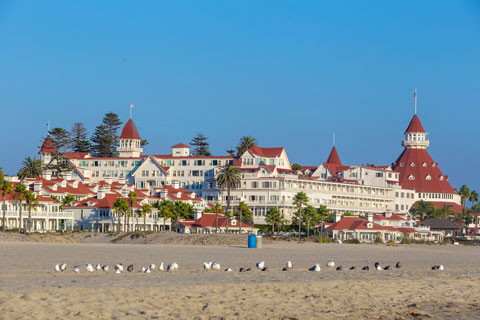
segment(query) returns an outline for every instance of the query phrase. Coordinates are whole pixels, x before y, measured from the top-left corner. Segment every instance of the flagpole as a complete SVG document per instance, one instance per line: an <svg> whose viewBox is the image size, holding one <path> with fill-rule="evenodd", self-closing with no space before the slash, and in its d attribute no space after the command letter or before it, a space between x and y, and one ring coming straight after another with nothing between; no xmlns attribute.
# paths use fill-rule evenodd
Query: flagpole
<svg viewBox="0 0 480 320"><path fill-rule="evenodd" d="M130 106L130 119L132 119L132 110L134 106L132 103Z"/></svg>
<svg viewBox="0 0 480 320"><path fill-rule="evenodd" d="M417 88L415 88L414 97L414 112L416 116L417 113Z"/></svg>

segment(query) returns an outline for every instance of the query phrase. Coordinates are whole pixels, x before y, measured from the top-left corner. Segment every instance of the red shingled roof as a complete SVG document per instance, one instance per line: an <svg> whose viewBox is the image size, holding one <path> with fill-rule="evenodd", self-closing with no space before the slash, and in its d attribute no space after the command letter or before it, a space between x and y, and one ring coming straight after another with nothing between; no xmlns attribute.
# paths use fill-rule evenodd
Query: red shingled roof
<svg viewBox="0 0 480 320"><path fill-rule="evenodd" d="M404 232L413 233L417 231L410 228L398 228L390 226L383 226L372 222L372 228L368 228L367 225L369 222L368 220L357 217L342 217L341 220L325 228L327 231L338 230L384 230Z"/></svg>
<svg viewBox="0 0 480 320"><path fill-rule="evenodd" d="M182 143L177 143L179 144L176 144L170 147L173 148L191 148L191 147L187 145Z"/></svg>
<svg viewBox="0 0 480 320"><path fill-rule="evenodd" d="M415 114L412 119L408 127L405 132L406 133L414 132L419 133L425 133L425 131L417 115Z"/></svg>
<svg viewBox="0 0 480 320"><path fill-rule="evenodd" d="M342 164L339 157L335 146L333 146L333 147L328 158L326 163L331 164L342 166Z"/></svg>
<svg viewBox="0 0 480 320"><path fill-rule="evenodd" d="M56 151L54 144L50 136L47 136L44 141L39 152L40 153L55 153Z"/></svg>
<svg viewBox="0 0 480 320"><path fill-rule="evenodd" d="M279 157L282 153L284 149L283 147L269 148L255 147L251 147L249 150L251 153L262 157L271 158Z"/></svg>
<svg viewBox="0 0 480 320"><path fill-rule="evenodd" d="M134 139L141 140L139 133L135 124L133 120L131 119L129 119L125 125L123 129L121 134L120 139Z"/></svg>

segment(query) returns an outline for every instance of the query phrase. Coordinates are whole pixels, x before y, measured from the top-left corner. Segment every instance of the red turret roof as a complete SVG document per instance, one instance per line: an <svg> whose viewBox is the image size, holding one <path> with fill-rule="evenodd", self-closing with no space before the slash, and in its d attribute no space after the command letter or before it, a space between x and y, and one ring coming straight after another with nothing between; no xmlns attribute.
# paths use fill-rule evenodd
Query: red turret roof
<svg viewBox="0 0 480 320"><path fill-rule="evenodd" d="M333 146L333 147L328 158L326 163L331 164L338 165L342 166L342 164L339 157L335 146Z"/></svg>
<svg viewBox="0 0 480 320"><path fill-rule="evenodd" d="M136 126L132 119L129 119L125 125L123 129L121 134L120 139L132 139L141 140Z"/></svg>
<svg viewBox="0 0 480 320"><path fill-rule="evenodd" d="M425 133L425 131L417 115L415 114L412 119L408 127L405 132L405 133L416 132Z"/></svg>
<svg viewBox="0 0 480 320"><path fill-rule="evenodd" d="M44 141L39 152L40 153L55 153L56 151L54 144L50 136L47 136Z"/></svg>

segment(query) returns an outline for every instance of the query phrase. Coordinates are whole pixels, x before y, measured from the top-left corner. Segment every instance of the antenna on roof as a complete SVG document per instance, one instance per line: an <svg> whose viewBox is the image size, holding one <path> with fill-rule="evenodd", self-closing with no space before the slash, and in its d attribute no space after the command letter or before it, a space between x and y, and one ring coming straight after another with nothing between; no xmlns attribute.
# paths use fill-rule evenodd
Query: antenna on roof
<svg viewBox="0 0 480 320"><path fill-rule="evenodd" d="M130 107L130 119L132 119L132 111L134 107L134 104L131 104Z"/></svg>
<svg viewBox="0 0 480 320"><path fill-rule="evenodd" d="M335 146L335 132L333 132L333 146Z"/></svg>
<svg viewBox="0 0 480 320"><path fill-rule="evenodd" d="M414 113L416 116L417 112L417 88L415 88L414 97Z"/></svg>

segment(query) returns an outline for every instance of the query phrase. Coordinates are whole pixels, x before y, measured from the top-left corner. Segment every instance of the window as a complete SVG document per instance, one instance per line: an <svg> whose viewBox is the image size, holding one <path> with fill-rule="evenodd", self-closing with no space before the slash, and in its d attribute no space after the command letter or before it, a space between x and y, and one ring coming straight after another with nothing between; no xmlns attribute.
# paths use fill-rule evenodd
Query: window
<svg viewBox="0 0 480 320"><path fill-rule="evenodd" d="M414 175L409 175L408 178L410 180L415 180L415 179Z"/></svg>
<svg viewBox="0 0 480 320"><path fill-rule="evenodd" d="M257 188L258 186L258 182L254 182L256 181L252 182L252 188Z"/></svg>
<svg viewBox="0 0 480 320"><path fill-rule="evenodd" d="M401 167L405 166L403 165L405 164L401 162L399 165Z"/></svg>
<svg viewBox="0 0 480 320"><path fill-rule="evenodd" d="M410 164L411 167L414 167L415 165L414 161L413 163L412 161Z"/></svg>
<svg viewBox="0 0 480 320"><path fill-rule="evenodd" d="M181 162L181 166L187 166L187 160L182 160Z"/></svg>
<svg viewBox="0 0 480 320"><path fill-rule="evenodd" d="M383 173L381 172L377 172L376 175L377 179L379 177L383 177Z"/></svg>
<svg viewBox="0 0 480 320"><path fill-rule="evenodd" d="M172 161L171 160L167 160L166 163L167 166L171 166L172 165Z"/></svg>
<svg viewBox="0 0 480 320"><path fill-rule="evenodd" d="M212 160L212 166L217 166L218 165L218 161L216 160Z"/></svg>
<svg viewBox="0 0 480 320"><path fill-rule="evenodd" d="M423 162L422 165L423 167L427 167L427 163L425 162Z"/></svg>
<svg viewBox="0 0 480 320"><path fill-rule="evenodd" d="M431 180L431 177L428 173L425 178L427 180Z"/></svg>

